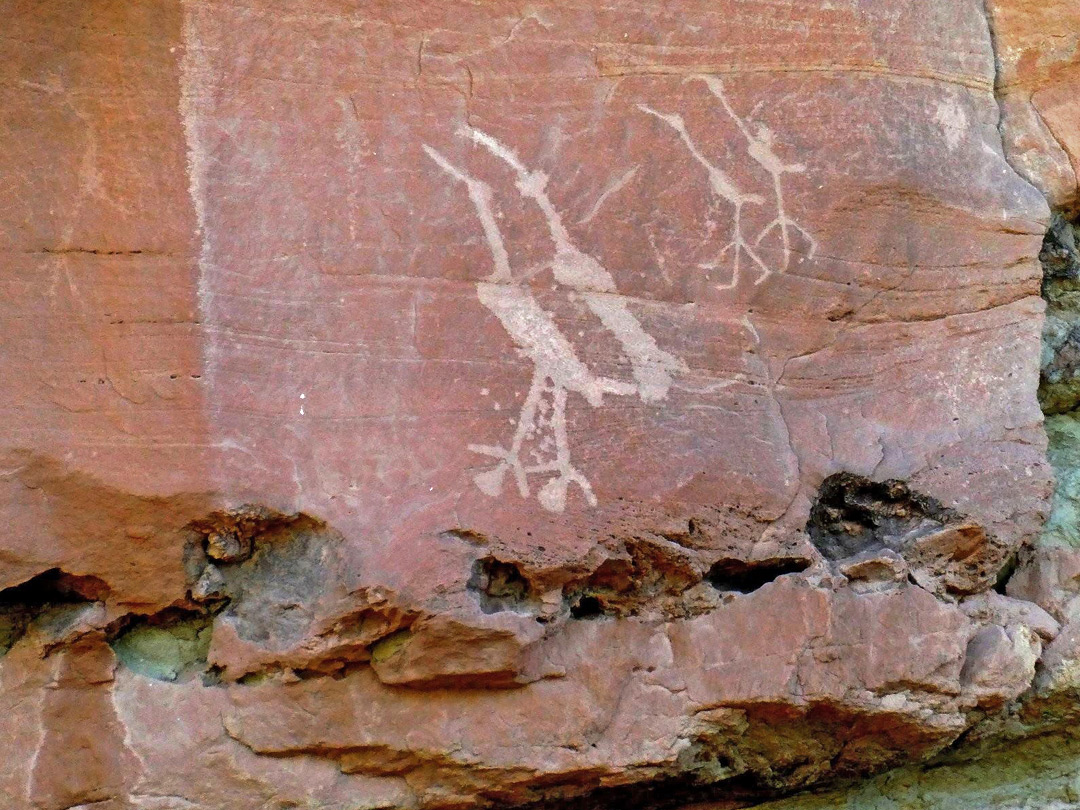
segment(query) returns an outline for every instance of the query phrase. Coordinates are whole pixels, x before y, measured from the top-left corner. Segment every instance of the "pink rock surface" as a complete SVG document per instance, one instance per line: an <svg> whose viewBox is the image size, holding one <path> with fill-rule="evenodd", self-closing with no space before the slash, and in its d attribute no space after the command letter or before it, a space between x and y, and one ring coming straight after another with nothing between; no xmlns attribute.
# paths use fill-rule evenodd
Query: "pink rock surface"
<svg viewBox="0 0 1080 810"><path fill-rule="evenodd" d="M58 2L47 6L8 0L0 49L0 108L2 232L0 494L8 529L0 547L1 728L13 752L0 766L0 796L10 808L195 808L508 806L592 795L614 807L671 779L732 803L930 756L1032 681L1037 629L956 603L989 591L1011 554L1038 534L1051 486L1036 392L1040 349L1039 248L1049 215L1046 199L1005 161L988 20L978 0L777 5L741 0L665 4L345 3ZM855 589L809 524L823 481L841 471L873 482L904 481L904 495L829 523L871 555L900 535L917 540L892 550L926 576ZM1020 59L1013 69L1052 124L1072 109ZM1064 199L1069 178L1054 155L1024 176Z"/></svg>

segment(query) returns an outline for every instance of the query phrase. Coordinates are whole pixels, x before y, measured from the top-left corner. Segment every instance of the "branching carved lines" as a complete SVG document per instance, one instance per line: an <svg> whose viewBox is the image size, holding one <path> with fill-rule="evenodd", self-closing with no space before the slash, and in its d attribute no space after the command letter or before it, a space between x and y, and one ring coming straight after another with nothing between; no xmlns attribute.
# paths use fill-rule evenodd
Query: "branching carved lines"
<svg viewBox="0 0 1080 810"><path fill-rule="evenodd" d="M529 172L513 153L488 135L478 130L470 130L472 139L506 162L518 176L518 188L522 196L533 200L544 215L555 249L551 267L555 280L560 284L580 293L587 306L619 341L632 366L633 375L638 385L637 392L646 403L666 397L672 381L672 374L684 368L682 362L660 349L629 310L625 300L618 295L613 277L594 257L583 252L575 244L546 193L547 176L542 172Z"/></svg>
<svg viewBox="0 0 1080 810"><path fill-rule="evenodd" d="M436 164L455 179L465 184L481 224L493 258L494 270L490 278L494 282L509 283L513 281L509 262L509 258L491 207L493 193L490 186L459 171L437 151L425 144L422 148Z"/></svg>
<svg viewBox="0 0 1080 810"><path fill-rule="evenodd" d="M704 82L710 91L721 103L726 113L731 117L748 143L748 154L772 177L777 217L765 226L755 239L755 247L774 229L780 228L784 257L781 273L787 270L791 255L790 232L795 229L810 243L808 253L811 257L817 251L817 243L810 233L787 215L784 202L781 176L786 173L803 173L807 170L804 164L785 164L773 150L773 133L768 127L758 122L752 132L746 122L734 112L725 95L722 81L717 76L703 75L696 78Z"/></svg>
<svg viewBox="0 0 1080 810"><path fill-rule="evenodd" d="M548 177L541 171L530 171L513 151L483 131L472 129L466 133L471 140L508 165L517 177L516 187L521 196L534 202L544 216L555 249L549 265L556 282L580 295L587 307L618 340L631 364L633 383L593 374L578 357L573 346L524 285L514 278L505 244L492 207L493 191L487 184L452 165L440 152L425 144L424 151L446 174L466 185L495 266L488 280L477 284L478 300L496 316L516 344L534 365L533 376L509 446L469 445L472 451L497 459L497 465L474 476L477 486L489 496L501 495L507 474L511 475L522 497L532 495L530 476L547 477L536 493L540 505L552 511L563 511L571 483L577 485L590 505L598 503L589 481L572 463L566 416L568 393L579 393L592 407L602 406L603 395L636 396L649 403L663 399L670 389L674 374L685 369L683 362L658 347L618 294L613 277L600 262L576 245L546 192Z"/></svg>
<svg viewBox="0 0 1080 810"><path fill-rule="evenodd" d="M715 196L733 205L732 240L723 247L712 262L702 265L702 269L713 269L719 266L723 258L731 250L733 254L733 266L730 283L720 286L721 290L738 287L740 272L740 262L744 255L762 271L757 283L765 279L770 272L768 267L745 238L743 233L742 210L747 203L760 204L764 202L762 196L742 192L728 175L704 156L691 138L681 115L662 113L645 105L638 105L640 110L656 117L675 130L694 159L706 169L711 190Z"/></svg>
<svg viewBox="0 0 1080 810"><path fill-rule="evenodd" d="M798 232L809 244L807 255L812 257L818 248L813 236L786 213L782 178L784 174L804 173L805 165L784 163L773 149L773 133L766 125L757 122L753 129L733 109L727 99L722 80L715 76L701 75L693 78L704 83L713 96L720 102L725 112L734 122L747 143L747 154L771 176L776 216L751 239L744 234L743 209L748 204L763 205L766 200L760 195L742 191L730 176L706 157L690 136L682 116L676 113L663 113L645 105L637 105L640 110L661 120L675 131L695 161L705 168L713 194L733 207L732 240L723 247L712 262L702 265L702 269L714 269L720 266L725 256L731 251L731 278L727 284L719 285L719 289L731 289L738 286L743 256L760 272L754 285L762 283L773 271L762 259L757 250L765 238L775 230L779 230L783 251L783 257L779 273L788 270L792 251L791 232Z"/></svg>
<svg viewBox="0 0 1080 810"><path fill-rule="evenodd" d="M533 367L532 379L508 445L469 445L469 450L495 460L495 465L473 476L478 489L493 497L501 495L509 475L522 498L532 497L534 477L544 479L535 494L544 509L563 512L571 485L576 485L591 506L598 502L589 480L572 462L567 423L568 396L575 392L593 407L602 407L604 395L637 397L648 403L666 399L677 373L688 371L683 361L660 348L619 294L612 274L593 256L578 248L546 191L549 178L543 171L529 169L512 149L480 129L467 128L462 135L506 165L516 177L515 188L522 199L533 202L543 216L554 248L550 259L540 269L550 269L557 284L576 295L619 342L631 368L632 382L594 374L578 356L572 343L532 295L526 282L536 269L515 274L493 206L494 192L490 185L457 167L431 145L422 146L427 156L448 176L464 185L482 228L493 263L493 272L476 286L479 300L495 316ZM659 119L676 132L693 159L705 169L713 196L733 207L731 239L705 268L718 267L729 257L732 278L721 289L737 288L744 265L758 270L757 285L773 272L760 255L759 246L771 232L779 232L784 256L779 272L786 271L790 259L792 235L797 232L809 243L812 256L817 242L785 212L782 176L806 171L804 165L784 163L773 150L773 133L760 123L752 129L729 105L719 78L699 76L747 141L747 154L772 177L772 199L741 189L730 175L706 157L691 136L681 115L639 105L640 110ZM755 235L745 233L744 206L775 204L776 216ZM634 167L604 193L583 221L591 219L609 195L628 183L638 169Z"/></svg>

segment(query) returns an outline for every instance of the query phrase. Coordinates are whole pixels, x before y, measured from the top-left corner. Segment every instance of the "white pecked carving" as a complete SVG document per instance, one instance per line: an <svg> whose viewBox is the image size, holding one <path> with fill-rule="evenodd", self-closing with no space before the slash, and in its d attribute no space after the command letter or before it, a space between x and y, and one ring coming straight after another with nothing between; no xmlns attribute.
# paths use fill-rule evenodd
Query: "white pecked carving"
<svg viewBox="0 0 1080 810"><path fill-rule="evenodd" d="M516 193L535 204L545 220L554 248L548 264L556 283L577 295L621 345L629 364L633 382L594 374L578 356L574 347L521 279L516 279L493 206L494 192L490 185L452 164L443 154L425 143L423 150L443 172L466 187L492 257L493 272L476 286L478 298L499 320L518 348L533 364L532 378L508 445L468 445L472 451L495 460L494 465L473 476L478 489L493 497L501 495L509 477L525 499L534 495L533 479L544 479L535 492L538 502L549 511L563 512L571 486L576 485L591 506L598 502L588 478L572 462L567 420L568 394L577 393L592 407L602 407L604 396L635 396L650 404L666 399L676 374L688 370L684 362L658 346L630 309L626 298L619 294L613 276L597 258L578 248L546 190L549 178L543 171L529 169L512 149L481 129L467 128L462 135L507 165L516 177ZM785 211L781 176L805 171L804 165L784 163L773 150L773 134L761 124L752 129L730 108L719 78L698 76L734 120L747 142L747 152L772 178L776 217L754 236L745 234L742 212L745 205L766 205L766 196L745 191L719 166L709 160L691 137L681 116L638 105L673 129L697 163L705 169L713 195L733 207L732 236L708 267L718 267L729 255L731 278L721 289L737 287L743 266L758 269L757 285L771 273L758 248L769 233L779 231L784 253L779 273L788 269L792 233L797 231L809 242L811 255L817 244ZM638 171L634 166L606 192L581 222L593 219L605 199L628 183Z"/></svg>

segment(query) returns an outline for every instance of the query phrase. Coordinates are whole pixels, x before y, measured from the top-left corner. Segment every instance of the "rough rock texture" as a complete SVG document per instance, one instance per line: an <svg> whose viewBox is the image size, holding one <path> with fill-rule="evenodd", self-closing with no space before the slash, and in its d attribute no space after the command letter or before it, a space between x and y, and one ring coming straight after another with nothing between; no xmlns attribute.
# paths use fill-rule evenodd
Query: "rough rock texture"
<svg viewBox="0 0 1080 810"><path fill-rule="evenodd" d="M942 762L929 769L903 768L874 779L855 789L794 798L761 805L762 810L932 810L970 810L974 808L992 808L996 810L1066 810L1080 806L1080 745L1073 734L1059 736L1041 737L1015 744L980 759Z"/></svg>
<svg viewBox="0 0 1080 810"><path fill-rule="evenodd" d="M997 88L1002 110L1002 134L1011 166L1043 192L1051 206L1076 210L1079 203L1077 174L1080 169L1080 101L1075 93L1080 78L1080 7L1070 0L1047 0L1043 3L1023 0L985 0L995 39L998 64Z"/></svg>
<svg viewBox="0 0 1080 810"><path fill-rule="evenodd" d="M1073 510L1072 446L1047 444L1039 398L1072 376L1070 304L1043 352L1043 309L1070 276L1080 122L1075 93L1077 22L1075 4L969 0L777 3L753 0L557 4L142 0L0 2L0 183L2 386L0 593L0 806L31 810L203 810L261 808L675 807L701 801L729 809L902 766L922 797L936 789L918 763L952 761L1039 734L1075 758L1064 738L1080 681L1080 561L1063 511L1039 537L1051 505ZM1075 788L1048 775L1048 802ZM910 788L876 781L883 803Z"/></svg>

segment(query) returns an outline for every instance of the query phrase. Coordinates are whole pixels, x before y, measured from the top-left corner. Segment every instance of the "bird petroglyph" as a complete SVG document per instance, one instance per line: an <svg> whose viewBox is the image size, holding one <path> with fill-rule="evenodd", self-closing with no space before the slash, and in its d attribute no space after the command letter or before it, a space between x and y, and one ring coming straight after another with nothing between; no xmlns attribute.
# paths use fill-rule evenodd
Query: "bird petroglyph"
<svg viewBox="0 0 1080 810"><path fill-rule="evenodd" d="M470 444L469 449L496 462L473 477L478 489L493 497L501 495L509 475L522 498L535 497L544 508L559 513L565 509L571 485L576 485L590 506L598 502L589 479L572 461L567 412L569 394L577 393L592 407L602 407L605 396L635 396L650 404L666 399L677 374L687 371L686 363L658 346L618 291L613 275L596 257L579 248L547 192L548 174L528 167L514 150L479 128L465 128L461 135L505 164L514 173L516 194L534 204L544 218L553 248L547 264L557 285L575 294L621 346L632 380L594 374L525 282L530 274L515 274L494 207L495 192L490 185L451 162L443 153L424 143L423 151L447 175L466 187L494 266L490 276L476 284L479 301L496 316L519 350L533 365L532 378L508 445ZM773 272L761 255L760 244L771 232L779 232L784 257L776 273L787 270L793 233L799 233L810 245L809 254L817 248L811 236L785 213L782 175L806 171L803 165L786 163L774 153L772 132L760 124L752 128L731 109L719 78L701 75L700 79L737 125L747 144L747 154L772 177L771 196L744 191L724 169L708 158L690 134L681 115L638 104L640 110L661 120L675 131L695 161L705 169L712 194L732 207L732 235L709 267L719 266L727 256L731 270L730 281L717 287L730 290L738 285L742 268L757 268L756 285ZM775 205L775 217L756 234L746 234L742 214L745 205ZM636 168L624 174L613 189L620 188L637 174ZM604 199L600 199L586 218L590 219Z"/></svg>

